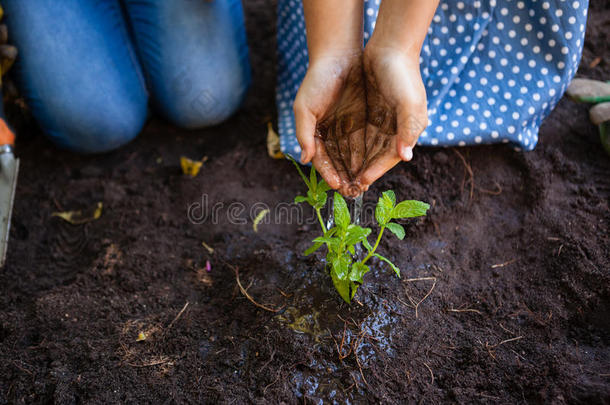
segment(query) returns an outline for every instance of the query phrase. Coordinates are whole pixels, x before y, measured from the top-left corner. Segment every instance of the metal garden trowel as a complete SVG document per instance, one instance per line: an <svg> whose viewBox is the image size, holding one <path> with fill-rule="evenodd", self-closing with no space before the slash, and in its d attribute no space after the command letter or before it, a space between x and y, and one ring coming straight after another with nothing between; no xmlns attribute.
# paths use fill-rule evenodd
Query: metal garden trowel
<svg viewBox="0 0 610 405"><path fill-rule="evenodd" d="M0 268L4 267L8 244L11 217L19 167L19 160L15 158L13 151L15 137L13 133L6 124L4 118L0 116ZM0 110L3 107L0 93Z"/></svg>
<svg viewBox="0 0 610 405"><path fill-rule="evenodd" d="M19 160L15 158L13 151L15 136L13 132L6 123L4 112L4 108L2 90L2 76L9 70L16 58L17 54L17 50L14 46L6 45L8 37L6 26L2 24L0 27L0 269L4 266L6 257L9 234L10 223L17 180L19 165ZM0 6L0 20L4 12Z"/></svg>

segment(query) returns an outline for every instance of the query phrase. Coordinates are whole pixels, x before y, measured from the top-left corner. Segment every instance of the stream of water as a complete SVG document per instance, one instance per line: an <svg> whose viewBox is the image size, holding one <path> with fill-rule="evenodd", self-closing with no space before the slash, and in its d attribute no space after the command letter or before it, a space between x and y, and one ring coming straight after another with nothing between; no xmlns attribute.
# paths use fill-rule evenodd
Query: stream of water
<svg viewBox="0 0 610 405"><path fill-rule="evenodd" d="M351 214L352 219L353 219L352 223L356 225L360 225L361 221L362 210L363 202L363 198L364 192L358 196L352 199L347 199L348 208L350 208ZM328 202L329 209L328 218L326 224L327 229L333 228L334 224L334 198L330 196ZM355 259L360 258L362 253L362 246L359 244L355 246Z"/></svg>

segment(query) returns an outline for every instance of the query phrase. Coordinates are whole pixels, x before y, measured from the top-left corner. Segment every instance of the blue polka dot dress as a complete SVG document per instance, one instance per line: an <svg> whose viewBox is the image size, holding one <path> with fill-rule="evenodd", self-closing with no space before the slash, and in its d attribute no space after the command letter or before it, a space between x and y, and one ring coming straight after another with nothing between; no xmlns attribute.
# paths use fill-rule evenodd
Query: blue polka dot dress
<svg viewBox="0 0 610 405"><path fill-rule="evenodd" d="M519 150L533 150L537 142L539 127L561 98L578 67L583 47L588 5L588 0L531 0L527 1L505 0L471 1L441 0L422 49L420 67L428 98L429 125L419 138L418 146L457 146L498 143L509 143ZM301 0L278 0L278 80L276 97L279 117L279 129L282 152L298 157L301 151L295 135L295 126L292 104L307 70L308 58L304 17ZM365 0L365 43L372 34L381 0Z"/></svg>

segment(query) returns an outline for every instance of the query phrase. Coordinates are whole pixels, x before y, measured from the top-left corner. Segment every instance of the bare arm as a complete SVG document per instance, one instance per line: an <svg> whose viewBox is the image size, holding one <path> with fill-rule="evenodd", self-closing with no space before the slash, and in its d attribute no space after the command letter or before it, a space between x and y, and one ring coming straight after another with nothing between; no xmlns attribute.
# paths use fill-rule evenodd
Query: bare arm
<svg viewBox="0 0 610 405"><path fill-rule="evenodd" d="M364 67L366 82L368 121L366 136L369 149L377 152L373 158L367 150L367 165L359 180L365 187L373 182L400 161L411 161L417 140L427 125L428 120L426 91L420 73L419 59L422 46L439 1L440 0L382 0L375 30L364 52Z"/></svg>
<svg viewBox="0 0 610 405"><path fill-rule="evenodd" d="M363 18L363 0L303 0L309 55L309 67L308 72L296 98L294 106L296 123L296 134L302 149L301 161L308 164L316 154L316 147L314 139L316 124L321 117L330 107L338 94L331 94L340 90L343 72L347 70L355 57L360 57L362 52Z"/></svg>
<svg viewBox="0 0 610 405"><path fill-rule="evenodd" d="M303 0L303 5L306 25L308 49L311 63L326 55L334 55L357 52L362 49L363 23L363 0Z"/></svg>
<svg viewBox="0 0 610 405"><path fill-rule="evenodd" d="M381 4L374 32L369 44L375 47L383 47L392 48L403 53L409 57L418 60L420 55L421 49L423 43L435 12L439 4L439 0L383 0Z"/></svg>

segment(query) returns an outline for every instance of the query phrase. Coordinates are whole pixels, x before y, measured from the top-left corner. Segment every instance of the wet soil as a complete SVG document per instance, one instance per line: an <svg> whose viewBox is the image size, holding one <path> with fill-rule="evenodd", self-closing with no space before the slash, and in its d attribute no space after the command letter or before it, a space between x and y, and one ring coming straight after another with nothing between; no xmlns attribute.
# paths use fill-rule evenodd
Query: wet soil
<svg viewBox="0 0 610 405"><path fill-rule="evenodd" d="M18 152L22 160L7 267L0 272L0 403L322 403L410 402L509 403L610 403L610 262L609 233L610 159L600 147L597 130L587 121L587 107L564 99L542 127L539 147L532 153L517 153L504 146L418 150L412 163L395 167L365 195L365 209L383 189L394 189L399 199L414 198L432 203L428 218L406 222L406 240L384 240L379 250L399 264L403 277L399 280L385 265L376 262L351 307L341 301L318 258L299 255L316 235L316 224L290 220L277 207L304 190L290 162L268 159L265 146L266 123L274 117L274 14L268 1L250 1L246 4L255 82L244 108L224 125L187 133L154 119L136 141L117 152L98 156L80 156L57 150L26 121L17 119L20 136ZM594 1L580 75L608 79L610 75L610 11ZM99 200L105 205L101 219L77 227L52 216L52 212L93 207ZM196 159L209 157L196 179L183 176L178 165L182 154ZM265 203L273 211L254 233L250 214L263 208ZM238 290L235 273L251 297L276 313L257 307Z"/></svg>

